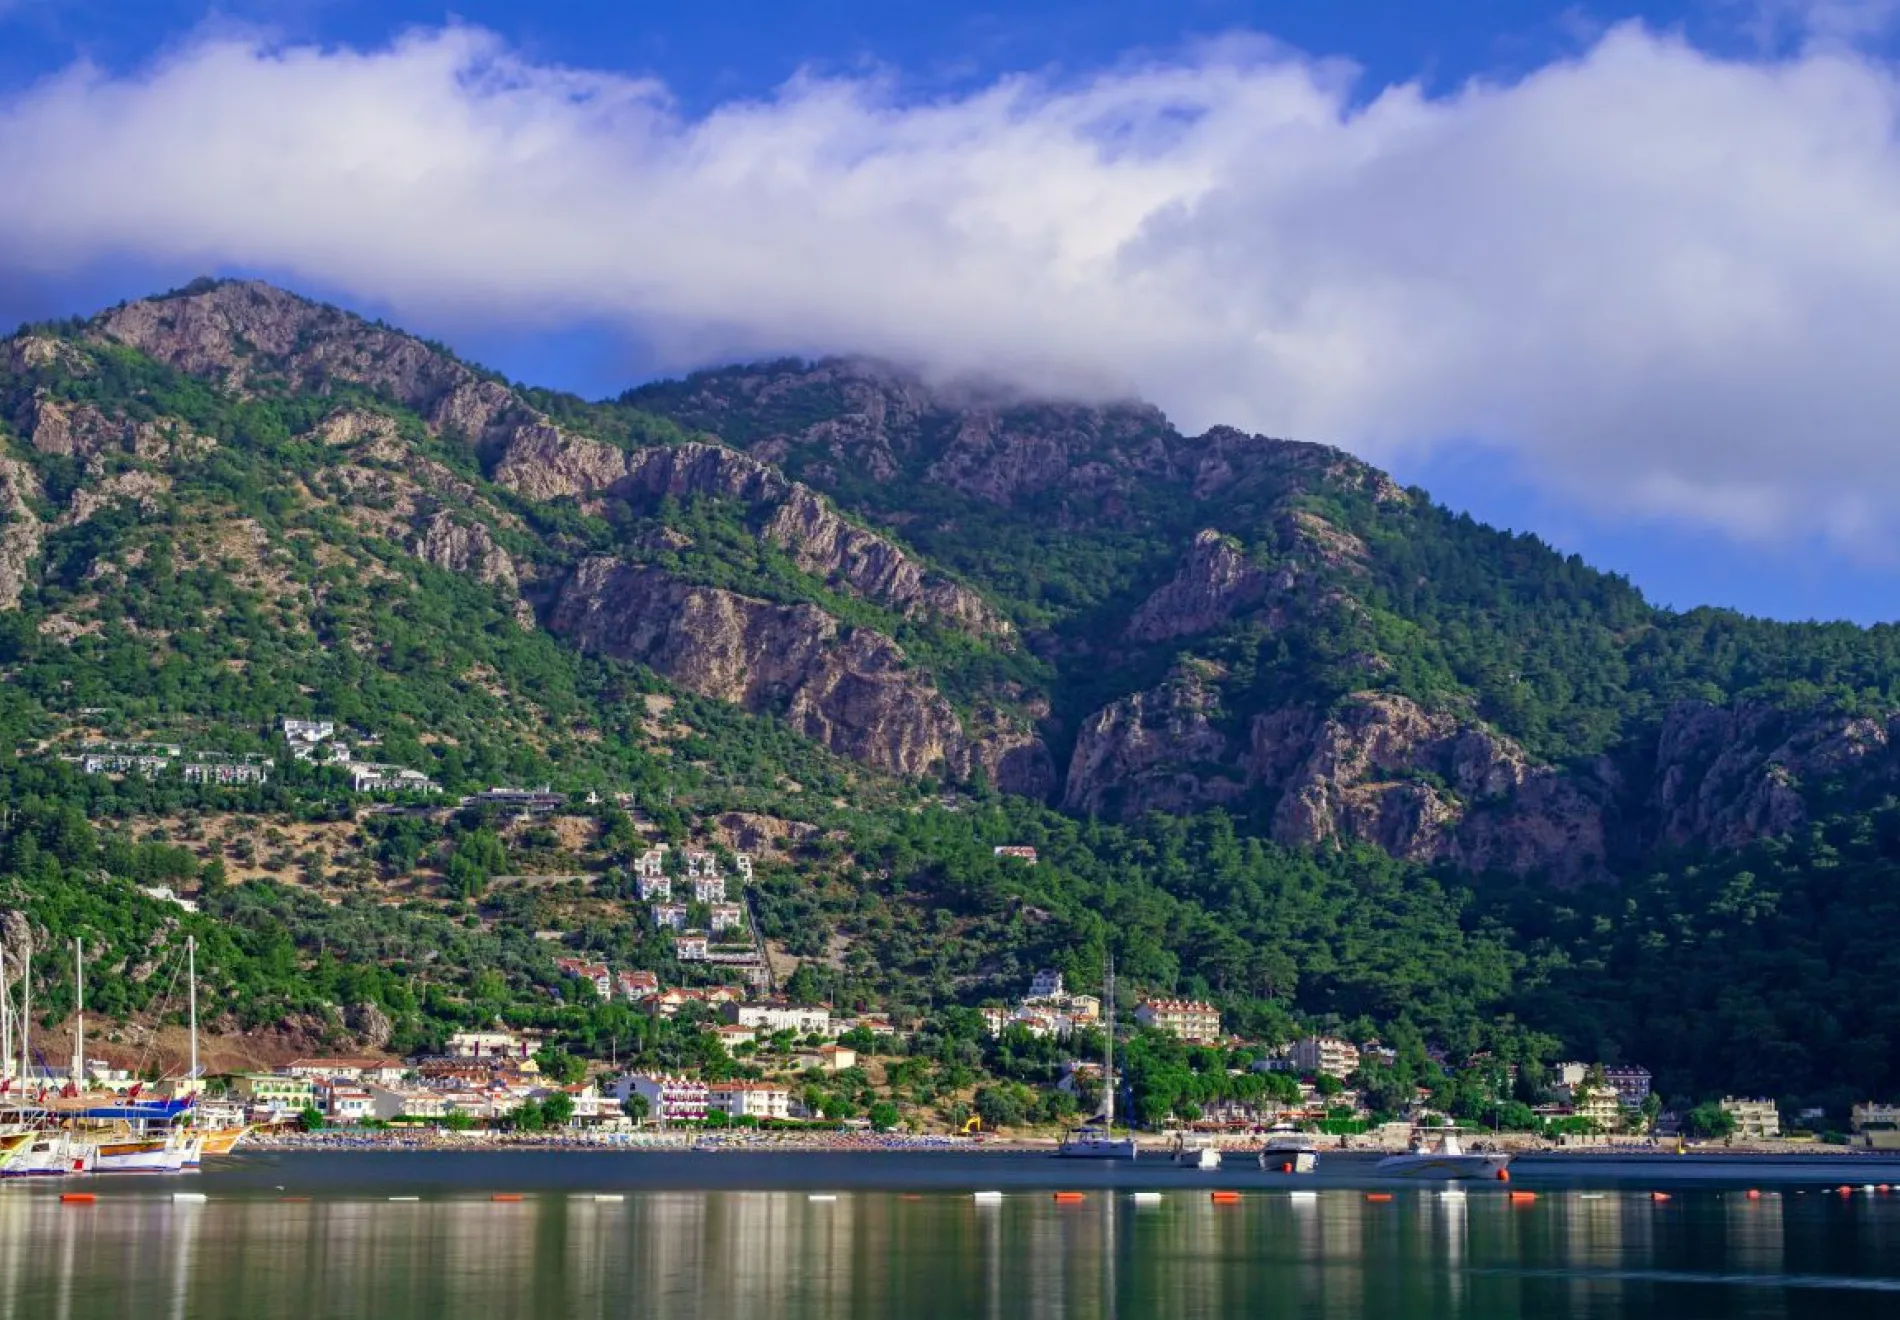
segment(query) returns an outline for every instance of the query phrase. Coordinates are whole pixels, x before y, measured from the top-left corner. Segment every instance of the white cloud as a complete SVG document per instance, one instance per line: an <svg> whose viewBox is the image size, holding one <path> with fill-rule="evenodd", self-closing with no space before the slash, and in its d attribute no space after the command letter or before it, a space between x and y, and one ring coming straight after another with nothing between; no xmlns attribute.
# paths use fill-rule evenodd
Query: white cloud
<svg viewBox="0 0 1900 1320"><path fill-rule="evenodd" d="M605 317L640 333L677 365L779 351L872 351L1068 391L1138 389L1192 428L1218 421L1341 444L1379 460L1451 443L1497 446L1546 487L1601 511L1679 518L1751 538L1818 535L1859 551L1885 548L1895 536L1900 320L1900 83L1892 69L1835 45L1760 64L1721 59L1637 27L1617 28L1571 59L1509 84L1475 83L1437 99L1407 85L1354 101L1348 71L1257 42L1232 42L1058 86L1013 77L966 96L911 105L876 81L798 80L773 97L683 120L654 83L525 63L488 35L467 29L420 32L378 51L272 46L214 36L131 78L76 68L0 106L0 265L44 274L124 257L273 268L413 314L550 322Z"/></svg>

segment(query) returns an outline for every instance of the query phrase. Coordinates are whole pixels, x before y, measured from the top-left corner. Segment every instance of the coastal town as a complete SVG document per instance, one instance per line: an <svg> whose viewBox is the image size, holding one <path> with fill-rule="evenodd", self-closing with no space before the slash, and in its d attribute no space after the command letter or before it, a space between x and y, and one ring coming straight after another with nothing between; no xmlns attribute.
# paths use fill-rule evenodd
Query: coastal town
<svg viewBox="0 0 1900 1320"><path fill-rule="evenodd" d="M775 957L755 912L758 859L692 830L670 841L636 825L642 843L625 855L623 919L633 946L659 955L642 961L574 945L573 931L540 930L554 1002L616 1007L641 1024L624 1047L663 1066L623 1066L619 1038L579 1050L556 1029L494 1020L447 1033L430 1049L398 1055L359 1051L299 1057L268 1068L205 1076L194 1098L202 1121L290 1140L320 1132L518 1136L529 1132L691 1134L708 1128L933 1133L962 1139L1045 1141L1108 1106L1138 1128L1242 1139L1288 1129L1351 1145L1398 1147L1420 1126L1467 1122L1497 1141L1575 1146L1635 1142L1804 1143L1885 1149L1900 1146L1896 1106L1867 1097L1843 1115L1762 1096L1665 1096L1649 1070L1633 1062L1518 1062L1415 1040L1395 1045L1321 1019L1268 1038L1230 1029L1217 1003L1154 988L1111 1018L1100 995L1054 967L1034 971L1015 998L928 1013L878 1006L857 992L848 1010L828 994L823 964ZM426 818L450 810L502 821L548 821L604 806L601 794L494 786L445 801L441 785L418 769L375 758L382 739L332 720L284 716L273 723L277 753L207 751L156 739L90 741L59 757L86 775L157 782L169 777L213 791L263 786L288 766L321 773L363 800L359 819L389 812ZM143 1079L94 1060L84 1089L123 1094ZM56 1068L17 1068L7 1059L6 1085L43 1090L66 1083ZM991 845L997 866L1035 868L1043 860L1033 844ZM143 885L144 895L196 913L198 904L169 885ZM1106 1036L1120 1040L1118 1067L1106 1073L1101 1050ZM492 882L559 883L564 877L490 875ZM630 792L605 804L639 814Z"/></svg>

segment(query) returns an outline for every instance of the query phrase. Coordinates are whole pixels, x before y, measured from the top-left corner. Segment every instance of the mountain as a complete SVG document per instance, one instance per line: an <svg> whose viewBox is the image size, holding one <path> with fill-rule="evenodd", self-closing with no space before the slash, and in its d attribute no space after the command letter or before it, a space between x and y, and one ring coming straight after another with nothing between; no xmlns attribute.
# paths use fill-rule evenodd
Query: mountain
<svg viewBox="0 0 1900 1320"><path fill-rule="evenodd" d="M1844 1085L1826 1041L1868 1057L1857 1083L1892 1075L1876 1042L1900 1037L1885 1008L1833 1006L1826 1028L1722 998L1721 984L1754 957L1764 977L1860 959L1851 995L1892 998L1900 970L1818 906L1817 848L1836 858L1839 901L1889 908L1887 818L1900 772L1897 632L1655 609L1626 581L1448 510L1339 450L1219 428L1189 437L1143 403L1055 403L860 359L711 370L595 403L511 384L426 342L260 283L206 281L85 320L27 328L0 347L0 720L13 746L0 889L45 934L94 929L129 1010L146 1003L137 948L176 918L130 894L110 912L88 909L80 874L210 885L227 987L254 991L248 1025L337 1032L364 1018L416 1036L503 1005L517 1017L558 988L533 932L681 972L625 891L623 869L637 833L766 850L759 918L785 966L825 964L875 998L972 1000L1049 961L1085 979L1105 945L1140 984L1218 996L1259 1029L1317 1015L1526 1050L1530 1038L1680 1064L1683 1085ZM453 794L514 782L632 796L641 824L605 807L559 838L469 817L428 838L361 810L336 773L290 761L272 730L282 716L330 718L378 737L378 759L423 770ZM238 790L78 775L56 757L99 739L185 741L212 753L277 758L271 783ZM1644 1024L1703 997L1721 1040L1824 1036L1741 1072ZM496 895L487 882L526 859L595 876L583 892ZM268 819L302 843L266 846L282 866L239 866L234 838ZM1604 988L1608 978L1680 978L1667 1004ZM989 855L1016 840L1045 849L1033 874Z"/></svg>

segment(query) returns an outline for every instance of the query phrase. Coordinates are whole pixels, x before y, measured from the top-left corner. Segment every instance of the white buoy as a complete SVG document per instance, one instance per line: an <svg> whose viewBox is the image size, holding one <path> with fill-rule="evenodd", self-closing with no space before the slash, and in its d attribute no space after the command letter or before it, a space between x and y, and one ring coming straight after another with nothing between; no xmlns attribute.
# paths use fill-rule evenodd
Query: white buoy
<svg viewBox="0 0 1900 1320"><path fill-rule="evenodd" d="M1159 1204L1162 1199L1162 1193L1155 1191L1137 1191L1132 1194L1132 1200L1139 1204Z"/></svg>
<svg viewBox="0 0 1900 1320"><path fill-rule="evenodd" d="M200 1192L174 1192L171 1199L176 1203L205 1203L208 1199L207 1194Z"/></svg>
<svg viewBox="0 0 1900 1320"><path fill-rule="evenodd" d="M1318 1192L1308 1190L1304 1191L1294 1191L1290 1193L1292 1201L1297 1204L1314 1203L1317 1199Z"/></svg>
<svg viewBox="0 0 1900 1320"><path fill-rule="evenodd" d="M625 1198L624 1194L595 1194L592 1199L597 1203L617 1203L624 1202Z"/></svg>
<svg viewBox="0 0 1900 1320"><path fill-rule="evenodd" d="M391 1202L418 1202L421 1198L413 1196L392 1196L387 1199Z"/></svg>
<svg viewBox="0 0 1900 1320"><path fill-rule="evenodd" d="M810 1194L808 1200L814 1202L834 1202L839 1198L834 1194Z"/></svg>
<svg viewBox="0 0 1900 1320"><path fill-rule="evenodd" d="M975 1201L989 1203L1000 1202L1003 1198L1003 1192L995 1190L977 1191L972 1196Z"/></svg>
<svg viewBox="0 0 1900 1320"><path fill-rule="evenodd" d="M1585 1200L1600 1200L1605 1199L1605 1194L1601 1193L1583 1193L1580 1199Z"/></svg>
<svg viewBox="0 0 1900 1320"><path fill-rule="evenodd" d="M1463 1201L1467 1199L1467 1194L1464 1189L1455 1187L1442 1190L1438 1193L1440 1200L1453 1201Z"/></svg>

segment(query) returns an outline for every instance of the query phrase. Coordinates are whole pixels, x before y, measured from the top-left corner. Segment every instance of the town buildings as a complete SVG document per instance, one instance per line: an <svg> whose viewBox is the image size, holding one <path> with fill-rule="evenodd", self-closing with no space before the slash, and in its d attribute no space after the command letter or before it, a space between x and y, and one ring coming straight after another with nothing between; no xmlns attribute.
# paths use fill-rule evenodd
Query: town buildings
<svg viewBox="0 0 1900 1320"><path fill-rule="evenodd" d="M1344 1080L1359 1068L1359 1051L1351 1042L1332 1036L1310 1036L1294 1043L1288 1055L1293 1071L1308 1076L1323 1074Z"/></svg>
<svg viewBox="0 0 1900 1320"><path fill-rule="evenodd" d="M1616 1092L1622 1104L1631 1108L1639 1108L1653 1091L1653 1076L1648 1069L1634 1065L1622 1065L1604 1068L1605 1080Z"/></svg>
<svg viewBox="0 0 1900 1320"><path fill-rule="evenodd" d="M742 930L745 924L745 908L739 904L713 903L709 910L709 922L711 931L715 934L733 930Z"/></svg>
<svg viewBox="0 0 1900 1320"><path fill-rule="evenodd" d="M1038 860L1037 850L1033 846L1021 845L998 845L993 848L993 857L1018 860L1034 866Z"/></svg>
<svg viewBox="0 0 1900 1320"><path fill-rule="evenodd" d="M589 983L601 1000L611 999L613 991L613 978L609 967L603 963L592 963L576 958L562 958L557 960L556 966L567 975Z"/></svg>
<svg viewBox="0 0 1900 1320"><path fill-rule="evenodd" d="M675 958L682 962L707 961L710 950L710 943L707 933L698 931L688 931L676 935L674 940Z"/></svg>
<svg viewBox="0 0 1900 1320"><path fill-rule="evenodd" d="M1773 1100L1724 1097L1719 1103L1721 1108L1735 1118L1734 1136L1745 1140L1759 1140L1779 1137L1781 1132L1778 1108Z"/></svg>
<svg viewBox="0 0 1900 1320"><path fill-rule="evenodd" d="M1135 1015L1138 1025L1174 1034L1191 1043L1214 1043L1222 1039L1221 1022L1218 1010L1206 1002L1174 999L1150 999L1138 1004Z"/></svg>
<svg viewBox="0 0 1900 1320"><path fill-rule="evenodd" d="M447 1048L450 1057L460 1059L529 1059L533 1052L532 1043L521 1034L505 1031L459 1031L448 1037Z"/></svg>
<svg viewBox="0 0 1900 1320"><path fill-rule="evenodd" d="M688 907L683 904L663 903L654 905L651 910L652 919L656 928L683 931L686 927L688 916Z"/></svg>
<svg viewBox="0 0 1900 1320"><path fill-rule="evenodd" d="M698 1079L667 1074L628 1074L617 1080L613 1091L615 1102L624 1108L630 1095L638 1094L647 1101L647 1120L657 1122L670 1122L703 1119L710 1105L709 1085Z"/></svg>
<svg viewBox="0 0 1900 1320"><path fill-rule="evenodd" d="M791 1111L791 1092L789 1087L778 1083L751 1081L728 1081L709 1084L708 1105L710 1109L722 1111L732 1118L747 1118L762 1121L788 1119Z"/></svg>
<svg viewBox="0 0 1900 1320"><path fill-rule="evenodd" d="M760 1001L762 1002L728 1004L725 1011L728 1020L737 1025L750 1027L764 1035L790 1030L799 1036L830 1036L835 1034L830 1009L828 1005L810 1006L793 1005L782 1001Z"/></svg>

